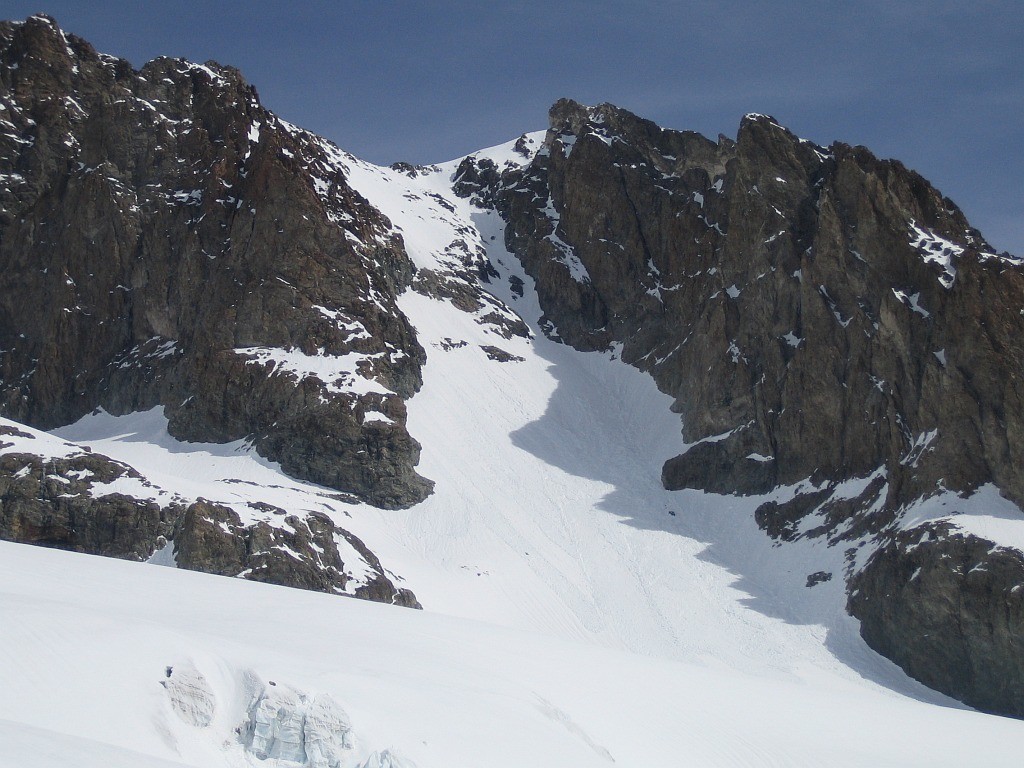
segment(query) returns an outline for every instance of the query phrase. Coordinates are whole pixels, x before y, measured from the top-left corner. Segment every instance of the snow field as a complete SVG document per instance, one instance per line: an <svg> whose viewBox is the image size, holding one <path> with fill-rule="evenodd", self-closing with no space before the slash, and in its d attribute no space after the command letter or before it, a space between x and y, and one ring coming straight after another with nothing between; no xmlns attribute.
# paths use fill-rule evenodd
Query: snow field
<svg viewBox="0 0 1024 768"><path fill-rule="evenodd" d="M879 693L849 680L823 679L809 683L639 655L466 620L266 585L0 542L0 645L6 650L0 662L0 731L4 743L0 764L26 768L72 764L86 768L113 766L295 766L295 762L255 760L242 749L234 730L245 720L249 677L332 698L350 715L355 742L341 766L357 766L376 751L393 747L416 766L605 766L609 765L810 766L1016 765L1021 730L1018 722ZM164 682L166 667L190 663L206 678L215 704L210 726L196 727L172 710Z"/></svg>

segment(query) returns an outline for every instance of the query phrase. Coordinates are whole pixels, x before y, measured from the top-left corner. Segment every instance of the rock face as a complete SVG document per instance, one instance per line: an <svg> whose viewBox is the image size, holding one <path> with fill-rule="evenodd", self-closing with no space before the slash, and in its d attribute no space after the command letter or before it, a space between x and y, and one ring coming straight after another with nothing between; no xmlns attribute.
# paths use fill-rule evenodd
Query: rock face
<svg viewBox="0 0 1024 768"><path fill-rule="evenodd" d="M176 565L187 569L330 593L349 594L366 599L417 608L421 607L411 590L396 587L386 575L378 559L352 534L337 526L325 515L313 512L303 518L272 508L272 512L282 517L281 523L275 526L261 520L246 526L235 511L225 506L201 500L187 507L174 533L174 554ZM349 579L340 555L336 537L343 539L356 550L372 573L367 581L348 590Z"/></svg>
<svg viewBox="0 0 1024 768"><path fill-rule="evenodd" d="M595 349L621 343L623 360L650 372L664 392L674 395L690 450L664 465L665 486L751 494L803 480L864 477L884 466L888 472L887 503L895 507L938 486L966 492L993 481L1018 503L1024 501L1024 478L1018 470L1024 451L1024 386L1021 381L1024 281L1018 258L995 254L952 202L898 162L879 160L862 148L836 143L827 149L798 138L765 115L745 116L735 141L666 130L609 105L590 108L566 100L554 105L544 149L524 171L493 179L492 169L463 164L464 191L496 204L508 218L507 240L535 279L551 333L578 348Z"/></svg>
<svg viewBox="0 0 1024 768"><path fill-rule="evenodd" d="M134 470L104 456L85 454L47 461L33 454L12 453L0 456L0 538L87 553L136 560L148 558L160 537L171 538L181 510L174 507L162 508L157 504L117 493L94 496L91 492L93 484L110 482L121 477L141 478Z"/></svg>
<svg viewBox="0 0 1024 768"><path fill-rule="evenodd" d="M0 456L0 539L138 561L149 559L164 548L170 556L162 559L181 568L419 608L414 593L396 586L378 559L356 536L334 524L326 514L311 511L298 516L264 503L250 503L252 515L245 522L234 508L200 499L191 503L162 499L163 494L132 467L94 452L73 452L59 458L30 452L9 451L15 445L3 437L28 438L26 448L36 441L27 433L13 435L10 426L0 428ZM357 562L342 561L342 547ZM148 492L161 501L138 497ZM357 580L350 575L354 568L360 574ZM120 483L124 491L111 490Z"/></svg>
<svg viewBox="0 0 1024 768"><path fill-rule="evenodd" d="M993 542L960 532L947 523L937 523L904 530L874 554L864 570L852 579L849 611L861 620L862 634L869 644L928 686L947 693L983 711L1024 718L1024 671L1020 661L1024 654L1024 561L1017 551L996 546Z"/></svg>
<svg viewBox="0 0 1024 768"><path fill-rule="evenodd" d="M746 115L735 140L667 130L610 105L587 107L565 99L554 105L543 148L525 168L503 170L469 156L459 169L454 188L483 207L495 207L507 221L506 242L535 280L549 335L583 350L621 345L621 359L650 373L663 391L674 396L688 450L665 463L661 478L668 489L694 488L716 493L761 494L787 486L795 489L787 501L767 501L756 510L759 526L781 542L815 536L845 547L848 570L856 571L857 543L879 551L852 583L849 609L862 620L865 640L921 681L983 709L1022 717L1024 669L1017 646L1024 640L1013 600L1024 580L1024 555L1006 548L989 555L986 543L936 530L938 544L914 549L900 532L905 506L937 492L969 494L990 483L1018 505L1024 502L1024 379L1024 274L1020 259L993 251L952 202L899 162L876 159L867 149L838 143L826 148L798 138L766 115Z"/></svg>
<svg viewBox="0 0 1024 768"><path fill-rule="evenodd" d="M283 122L260 105L255 91L231 68L158 58L137 72L124 61L98 54L85 41L64 34L49 17L35 16L22 23L0 23L0 369L0 414L43 428L66 424L100 406L115 414L164 405L172 434L181 439L223 442L245 438L291 474L349 492L382 507L408 506L427 496L432 484L415 473L420 447L405 429L405 400L419 388L424 353L394 298L412 281L413 267L389 222L346 184L343 153L329 143Z"/></svg>

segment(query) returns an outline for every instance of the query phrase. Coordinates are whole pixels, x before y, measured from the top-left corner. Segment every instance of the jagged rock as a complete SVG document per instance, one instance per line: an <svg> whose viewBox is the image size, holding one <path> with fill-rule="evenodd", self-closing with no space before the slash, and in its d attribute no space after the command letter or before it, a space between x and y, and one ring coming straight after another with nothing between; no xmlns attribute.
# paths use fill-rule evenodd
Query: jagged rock
<svg viewBox="0 0 1024 768"><path fill-rule="evenodd" d="M535 281L546 334L585 351L621 344L620 359L650 373L675 402L689 450L665 463L661 478L668 489L695 488L718 493L762 494L780 486L801 486L788 502L764 502L756 512L758 524L777 540L824 536L829 544L878 542L896 528L905 506L938 490L968 493L991 482L1019 506L1024 502L1024 380L1019 375L1024 359L1024 272L1021 259L995 252L952 202L899 162L878 159L864 148L837 143L827 148L799 139L767 115L746 115L734 140L665 129L608 104L590 108L565 99L553 105L543 147L523 169L497 169L469 158L456 174L459 193L498 210L506 221L506 243ZM995 676L983 671L971 679L960 650L936 657L953 671L910 673L973 704L1020 716L1010 694L977 698ZM964 568L944 575L943 588L962 597L980 626L1001 622L1002 604L975 590L972 568L989 558L980 548L953 542ZM916 670L931 653L903 636L899 621L887 626L872 618L864 636L885 654ZM997 654L1008 688L1022 690L1024 672L1004 632ZM943 605L925 600L908 621L946 623ZM860 578L887 584L890 549L884 549ZM903 601L879 588L871 610L895 615Z"/></svg>
<svg viewBox="0 0 1024 768"><path fill-rule="evenodd" d="M343 590L347 580L343 571L344 566L334 543L335 525L325 516L314 512L302 519L292 515L285 517L284 524L290 529L274 527L262 522L253 526L247 538L248 549L247 566L253 570L246 578L260 581L322 591Z"/></svg>
<svg viewBox="0 0 1024 768"><path fill-rule="evenodd" d="M0 454L0 539L134 560L147 560L159 549L172 545L177 567L335 594L351 594L359 598L417 608L422 608L411 590L396 587L375 555L358 538L336 526L325 514L312 512L301 518L262 503L262 511L280 514L281 526L260 521L246 525L233 509L201 499L187 506L175 503L161 505L122 493L102 493L103 486L120 479L134 480L142 491L151 486L135 469L93 451L54 459L27 453ZM365 583L350 585L336 537L346 540L371 569Z"/></svg>
<svg viewBox="0 0 1024 768"><path fill-rule="evenodd" d="M743 436L753 433L745 429L722 440L702 442L692 447L685 453L666 462L662 471L662 484L668 489L696 488L716 493L760 494L765 493L776 485L776 468L774 459L762 455L754 449L760 445L744 440Z"/></svg>
<svg viewBox="0 0 1024 768"><path fill-rule="evenodd" d="M0 133L0 392L0 413L43 429L70 422L100 406L116 414L163 405L176 438L224 442L243 438L294 475L343 490L385 507L409 506L427 496L432 484L415 473L420 447L406 430L403 400L418 390L425 355L394 299L412 280L414 268L390 222L346 184L345 155L328 142L284 123L261 106L255 90L232 68L161 57L136 72L127 62L98 54L84 40L64 34L49 17L35 16L22 23L0 23L0 95L6 120ZM384 400L392 421L367 428L356 415Z"/></svg>
<svg viewBox="0 0 1024 768"><path fill-rule="evenodd" d="M481 345L480 348L487 356L490 359L497 362L523 362L525 358L515 355L492 345Z"/></svg>
<svg viewBox="0 0 1024 768"><path fill-rule="evenodd" d="M469 197L477 205L481 207L493 207L496 201L495 193L500 186L500 172L493 160L486 158L477 158L473 156L469 156L462 161L456 171L453 184L454 191L461 197Z"/></svg>
<svg viewBox="0 0 1024 768"><path fill-rule="evenodd" d="M355 587L351 593L358 598L416 608L422 607L410 590L396 587L387 576L377 557L354 535L336 526L327 516L314 512L302 517L286 515L281 526L272 526L265 522L244 525L235 510L200 499L186 509L174 531L175 561L182 568L299 588L338 594L348 594L348 579L335 536L345 539L358 552L373 573L368 581Z"/></svg>
<svg viewBox="0 0 1024 768"><path fill-rule="evenodd" d="M811 588L825 582L831 581L832 577L832 573L823 571L818 571L807 576L806 587Z"/></svg>
<svg viewBox="0 0 1024 768"><path fill-rule="evenodd" d="M882 504L887 485L884 476L877 476L868 479L861 491L851 496L837 495L837 484L833 482L823 489L799 492L785 502L767 501L755 510L755 519L759 527L773 538L791 542L802 537L826 536L831 545L844 541L855 541L886 530L898 519L898 512ZM811 522L803 531L798 530L801 523Z"/></svg>
<svg viewBox="0 0 1024 768"><path fill-rule="evenodd" d="M798 138L767 116L747 115L735 141L664 129L610 105L586 107L565 99L553 106L543 149L523 171L507 171L495 183L487 168L462 166L467 192L494 202L508 222L505 238L535 281L551 334L580 349L600 349L621 341L623 360L652 373L660 388L676 397L686 440L698 445L665 465L666 487L752 493L810 478L836 480L888 469L887 504L891 510L937 486L966 492L993 480L1016 502L1024 501L1024 480L1017 470L1024 450L1024 390L1017 373L1024 358L1024 320L1015 309L1024 303L1024 281L1018 259L996 256L955 205L898 162L878 160L865 149L837 143L826 149Z"/></svg>
<svg viewBox="0 0 1024 768"><path fill-rule="evenodd" d="M473 260L467 268L451 274L443 274L433 270L423 269L418 272L412 288L419 293L432 298L448 300L454 306L464 312L477 314L477 323L489 326L506 340L514 337L531 338L531 332L526 323L506 305L483 290L479 281L489 282L491 276L488 271L490 262Z"/></svg>
<svg viewBox="0 0 1024 768"><path fill-rule="evenodd" d="M798 538L797 527L799 523L831 497L831 489L826 489L814 492L798 494L788 501L783 502L769 501L759 506L755 511L755 519L759 527L774 539L781 539L785 541L792 541Z"/></svg>
<svg viewBox="0 0 1024 768"><path fill-rule="evenodd" d="M861 621L861 634L871 647L900 665L906 672L923 683L983 711L1024 718L1024 557L1021 553L959 530L946 522L927 524L902 531L873 555L863 570L850 581L849 611Z"/></svg>
<svg viewBox="0 0 1024 768"><path fill-rule="evenodd" d="M244 528L237 513L228 507L200 500L188 506L174 537L174 552L176 565L181 568L220 575L234 576L244 572L248 549Z"/></svg>
<svg viewBox="0 0 1024 768"><path fill-rule="evenodd" d="M413 285L414 290L423 295L438 299L447 299L456 307L464 312L476 312L483 308L479 289L472 283L450 277L429 269L423 269L418 272Z"/></svg>

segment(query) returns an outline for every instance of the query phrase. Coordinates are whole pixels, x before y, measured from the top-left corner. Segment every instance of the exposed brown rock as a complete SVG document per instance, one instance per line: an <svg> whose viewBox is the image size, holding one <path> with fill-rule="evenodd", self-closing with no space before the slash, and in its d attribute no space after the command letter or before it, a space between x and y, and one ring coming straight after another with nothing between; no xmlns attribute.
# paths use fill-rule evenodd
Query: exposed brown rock
<svg viewBox="0 0 1024 768"><path fill-rule="evenodd" d="M176 503L162 505L120 493L102 493L101 487L121 478L131 478L144 487L149 483L133 468L91 451L59 459L45 459L29 453L0 454L0 539L138 561L150 558L158 548L171 547L177 567L335 594L351 594L360 598L420 608L412 591L396 587L377 558L358 538L338 527L322 513L309 513L303 518L263 504L259 511L282 516L281 526L259 521L245 525L233 509L201 499L187 506ZM370 568L371 577L351 589L335 536L350 542Z"/></svg>
<svg viewBox="0 0 1024 768"><path fill-rule="evenodd" d="M412 281L413 267L389 221L346 184L343 153L329 143L277 120L235 69L161 58L135 72L129 63L98 54L85 41L66 35L47 17L33 17L21 24L0 23L0 95L6 121L0 135L0 308L0 413L44 429L70 422L99 406L116 414L163 405L176 438L222 442L245 438L292 474L352 493L384 507L408 506L427 496L432 484L415 473L420 447L405 429L403 400L418 390L425 355L394 297ZM349 373L347 383L299 376L262 359L254 347L326 359ZM357 414L383 399L394 423L363 428ZM360 379L373 380L376 392L360 395Z"/></svg>
<svg viewBox="0 0 1024 768"><path fill-rule="evenodd" d="M668 489L695 488L718 493L760 494L782 485L797 487L790 501L762 503L756 514L759 525L778 540L823 536L830 543L882 544L883 549L853 583L873 599L850 598L869 643L931 686L990 711L1021 716L1024 669L1017 645L1022 630L998 595L1013 588L1017 555L1000 550L996 583L981 576L994 556L962 537L932 547L960 563L957 569L923 573L913 588L929 592L904 618L909 601L889 588L916 568L922 551L890 543L905 505L941 489L969 493L991 482L1018 505L1024 502L1024 384L1019 373L1024 362L1024 274L1020 259L993 251L952 202L899 162L876 159L867 149L836 143L827 149L799 139L766 115L744 117L735 141L664 129L610 105L586 107L565 99L554 105L542 151L523 169L502 171L470 158L458 169L459 192L500 210L507 222L506 241L536 282L547 334L584 351L621 343L621 359L649 372L662 390L674 396L688 450L664 464L662 479ZM934 639L923 643L905 636L921 626L936 627ZM844 481L864 484L854 495L838 489ZM990 696L983 692L1001 676L1003 681Z"/></svg>
<svg viewBox="0 0 1024 768"><path fill-rule="evenodd" d="M1017 259L996 257L952 202L898 162L878 160L863 148L837 144L827 149L799 139L764 115L745 117L735 141L666 130L609 105L590 108L565 100L554 105L544 151L521 173L507 173L490 194L509 221L506 238L535 280L551 333L580 349L596 349L622 341L622 359L650 372L663 390L676 396L686 440L699 444L664 467L665 486L751 494L807 478L832 479L864 476L883 466L889 470L889 505L894 508L937 486L966 491L993 480L1018 502L1024 500L1020 461L1024 447L1021 369L1024 332L1024 280ZM493 183L489 169L463 169L463 177L479 185ZM947 243L955 276L938 263Z"/></svg>
<svg viewBox="0 0 1024 768"><path fill-rule="evenodd" d="M850 583L849 611L861 621L861 634L871 647L896 662L912 677L983 711L1024 718L1024 668L1020 662L1024 652L1024 554L962 532L949 523L928 524L903 531L873 555L865 568Z"/></svg>
<svg viewBox="0 0 1024 768"><path fill-rule="evenodd" d="M84 453L61 459L44 459L32 454L11 453L0 456L0 539L133 560L143 560L152 555L158 537L171 537L180 510L172 506L164 508L153 502L143 501L120 493L100 494L93 491L93 484L106 484L124 476L142 480L141 476L131 468L98 454Z"/></svg>
<svg viewBox="0 0 1024 768"><path fill-rule="evenodd" d="M386 574L378 559L352 534L338 527L324 514L311 513L302 518L277 510L284 516L283 525L271 525L262 521L245 526L236 512L225 506L200 500L187 508L175 533L174 554L179 567L222 575L239 576L251 580L337 594L352 594L359 598L417 608L421 607L411 590L396 587ZM352 590L347 589L350 580L340 556L335 536L342 538L354 546L371 570L372 577Z"/></svg>

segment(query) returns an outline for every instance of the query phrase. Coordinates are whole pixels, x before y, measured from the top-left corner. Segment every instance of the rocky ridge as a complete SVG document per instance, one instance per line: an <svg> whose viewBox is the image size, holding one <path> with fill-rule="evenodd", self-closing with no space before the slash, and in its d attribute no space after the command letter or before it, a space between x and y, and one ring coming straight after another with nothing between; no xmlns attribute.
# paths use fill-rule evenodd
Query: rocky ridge
<svg viewBox="0 0 1024 768"><path fill-rule="evenodd" d="M675 396L689 450L664 466L665 486L755 494L808 479L834 482L886 470L884 497L892 509L937 487L966 493L993 481L1019 504L1024 498L1019 466L1022 446L1019 368L1024 319L1011 309L1022 305L1024 282L1018 258L995 254L952 202L898 162L878 160L863 148L839 144L824 148L798 138L765 115L744 117L736 141L664 129L609 105L588 108L565 100L554 106L545 147L525 170L507 175L487 195L509 220L508 241L535 279L551 332L579 349L622 345L622 359L651 373L663 390ZM474 177L488 181L470 160L462 168L463 190Z"/></svg>

